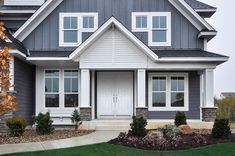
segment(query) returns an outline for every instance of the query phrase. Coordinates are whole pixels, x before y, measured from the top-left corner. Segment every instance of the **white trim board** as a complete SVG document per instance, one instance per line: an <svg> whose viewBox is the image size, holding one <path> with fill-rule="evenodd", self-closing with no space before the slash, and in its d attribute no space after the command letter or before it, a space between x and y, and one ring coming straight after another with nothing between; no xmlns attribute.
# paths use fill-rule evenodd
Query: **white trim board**
<svg viewBox="0 0 235 156"><path fill-rule="evenodd" d="M13 14L23 14L21 13L28 14L32 14L36 12L36 10L0 10L1 13L8 14L12 13Z"/></svg>

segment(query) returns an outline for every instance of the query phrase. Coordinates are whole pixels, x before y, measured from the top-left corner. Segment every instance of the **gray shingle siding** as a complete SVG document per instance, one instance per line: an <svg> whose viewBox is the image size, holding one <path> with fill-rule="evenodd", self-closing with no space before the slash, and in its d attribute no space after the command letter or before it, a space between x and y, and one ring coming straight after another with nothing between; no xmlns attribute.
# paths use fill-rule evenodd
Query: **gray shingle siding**
<svg viewBox="0 0 235 156"><path fill-rule="evenodd" d="M15 89L17 93L17 98L18 108L17 112L14 113L17 115L21 115L25 117L27 121L28 124L32 124L32 115L34 114L35 108L35 66L33 66L22 61L17 58L15 58L14 63L15 68L14 69L14 82L16 86Z"/></svg>
<svg viewBox="0 0 235 156"><path fill-rule="evenodd" d="M189 72L189 111L185 112L187 119L195 119L199 120L200 118L200 77L196 71L191 71L193 72ZM176 112L177 111L149 111L148 118L151 119L174 119Z"/></svg>
<svg viewBox="0 0 235 156"><path fill-rule="evenodd" d="M112 16L113 16L123 24L127 28L131 31L131 12L172 12L172 47L161 47L169 49L174 48L180 49L197 48L203 49L203 39L198 39L197 36L199 32L177 9L166 0L127 0L87 0L65 0L33 31L23 42L27 48L33 51L72 51L77 47L69 48L59 47L59 12L98 12L99 22L99 27L105 22ZM147 45L148 41L148 33L134 33L141 41ZM92 33L83 33L83 41L87 39Z"/></svg>

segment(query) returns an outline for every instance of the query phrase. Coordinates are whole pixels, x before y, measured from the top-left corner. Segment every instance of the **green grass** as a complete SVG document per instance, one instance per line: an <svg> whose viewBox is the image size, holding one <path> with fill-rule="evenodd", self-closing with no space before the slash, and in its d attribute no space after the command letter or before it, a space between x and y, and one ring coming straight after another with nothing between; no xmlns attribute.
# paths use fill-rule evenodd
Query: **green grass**
<svg viewBox="0 0 235 156"><path fill-rule="evenodd" d="M235 144L221 144L213 145L196 149L174 152L157 152L147 151L135 149L124 147L102 143L104 144L98 144L86 146L71 148L56 150L45 151L39 152L30 152L28 153L10 154L6 156L235 156Z"/></svg>

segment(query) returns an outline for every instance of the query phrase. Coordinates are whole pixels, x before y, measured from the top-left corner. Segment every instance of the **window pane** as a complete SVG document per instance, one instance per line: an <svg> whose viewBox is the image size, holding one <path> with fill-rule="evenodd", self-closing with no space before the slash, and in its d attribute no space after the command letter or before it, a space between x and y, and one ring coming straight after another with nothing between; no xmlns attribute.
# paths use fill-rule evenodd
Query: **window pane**
<svg viewBox="0 0 235 156"><path fill-rule="evenodd" d="M78 94L66 94L65 97L65 107L78 107Z"/></svg>
<svg viewBox="0 0 235 156"><path fill-rule="evenodd" d="M91 17L83 17L83 28L94 28L94 17L90 16Z"/></svg>
<svg viewBox="0 0 235 156"><path fill-rule="evenodd" d="M184 93L171 93L171 106L174 107L184 107Z"/></svg>
<svg viewBox="0 0 235 156"><path fill-rule="evenodd" d="M89 20L89 28L94 28L94 17L90 17Z"/></svg>
<svg viewBox="0 0 235 156"><path fill-rule="evenodd" d="M166 16L161 16L160 19L160 28L166 28Z"/></svg>
<svg viewBox="0 0 235 156"><path fill-rule="evenodd" d="M184 91L184 77L178 77L178 91Z"/></svg>
<svg viewBox="0 0 235 156"><path fill-rule="evenodd" d="M171 80L171 91L177 91L177 77L172 77Z"/></svg>
<svg viewBox="0 0 235 156"><path fill-rule="evenodd" d="M72 71L72 76L78 76L78 71L74 71L76 70Z"/></svg>
<svg viewBox="0 0 235 156"><path fill-rule="evenodd" d="M77 22L77 17L71 17L71 29L77 29L78 27L78 23L77 25L78 20Z"/></svg>
<svg viewBox="0 0 235 156"><path fill-rule="evenodd" d="M153 16L152 19L152 27L155 28L159 28L160 22L159 16Z"/></svg>
<svg viewBox="0 0 235 156"><path fill-rule="evenodd" d="M64 29L70 29L70 17L64 17Z"/></svg>
<svg viewBox="0 0 235 156"><path fill-rule="evenodd" d="M59 76L59 70L46 70L45 73L46 76Z"/></svg>
<svg viewBox="0 0 235 156"><path fill-rule="evenodd" d="M164 93L152 93L152 106L155 107L165 107L166 105L166 94Z"/></svg>
<svg viewBox="0 0 235 156"><path fill-rule="evenodd" d="M52 92L59 92L59 78L53 78L53 88Z"/></svg>
<svg viewBox="0 0 235 156"><path fill-rule="evenodd" d="M171 80L171 91L184 91L184 77L172 77Z"/></svg>
<svg viewBox="0 0 235 156"><path fill-rule="evenodd" d="M64 81L64 92L71 92L71 79L69 78L65 78Z"/></svg>
<svg viewBox="0 0 235 156"><path fill-rule="evenodd" d="M71 43L72 42L77 43L78 41L77 35L77 31L73 30L74 31L68 30L66 31L64 31L64 42L68 42Z"/></svg>
<svg viewBox="0 0 235 156"><path fill-rule="evenodd" d="M136 28L141 28L142 26L142 25L141 22L142 24L141 20L142 20L141 16L137 16L136 19Z"/></svg>
<svg viewBox="0 0 235 156"><path fill-rule="evenodd" d="M52 84L52 79L50 78L45 78L45 92L52 92L51 88L53 87L51 86Z"/></svg>
<svg viewBox="0 0 235 156"><path fill-rule="evenodd" d="M46 107L59 107L59 95L57 94L48 94L50 95L46 95Z"/></svg>
<svg viewBox="0 0 235 156"><path fill-rule="evenodd" d="M73 78L72 81L72 92L78 92L78 78Z"/></svg>
<svg viewBox="0 0 235 156"><path fill-rule="evenodd" d="M72 74L71 75L71 70L65 70L64 73L65 78L66 77L70 77Z"/></svg>
<svg viewBox="0 0 235 156"><path fill-rule="evenodd" d="M147 28L147 16L136 16L136 28Z"/></svg>
<svg viewBox="0 0 235 156"><path fill-rule="evenodd" d="M152 85L153 91L166 91L166 78L164 77L154 77L152 81L153 83L153 87Z"/></svg>
<svg viewBox="0 0 235 156"><path fill-rule="evenodd" d="M147 16L142 16L142 28L147 28Z"/></svg>
<svg viewBox="0 0 235 156"><path fill-rule="evenodd" d="M166 31L163 31L159 30L161 31L154 30L156 31L152 31L152 41L155 42L166 42Z"/></svg>

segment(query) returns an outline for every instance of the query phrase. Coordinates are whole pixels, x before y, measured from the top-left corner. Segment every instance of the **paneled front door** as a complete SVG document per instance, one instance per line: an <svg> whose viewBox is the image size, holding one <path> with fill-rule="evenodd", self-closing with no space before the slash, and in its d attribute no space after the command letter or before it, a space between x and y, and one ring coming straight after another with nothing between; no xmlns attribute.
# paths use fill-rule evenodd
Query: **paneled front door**
<svg viewBox="0 0 235 156"><path fill-rule="evenodd" d="M97 77L97 117L100 118L131 118L133 114L133 73L131 72L98 72Z"/></svg>

